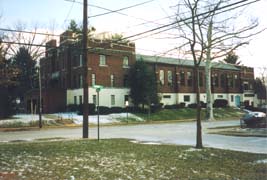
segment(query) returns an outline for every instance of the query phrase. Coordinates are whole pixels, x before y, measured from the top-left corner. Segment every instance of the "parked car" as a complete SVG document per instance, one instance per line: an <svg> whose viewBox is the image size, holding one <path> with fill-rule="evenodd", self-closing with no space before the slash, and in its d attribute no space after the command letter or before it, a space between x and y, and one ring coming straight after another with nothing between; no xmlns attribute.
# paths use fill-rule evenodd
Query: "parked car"
<svg viewBox="0 0 267 180"><path fill-rule="evenodd" d="M244 127L253 128L266 128L267 126L267 118L265 113L261 112L249 112L245 114L240 120L241 128L246 128Z"/></svg>

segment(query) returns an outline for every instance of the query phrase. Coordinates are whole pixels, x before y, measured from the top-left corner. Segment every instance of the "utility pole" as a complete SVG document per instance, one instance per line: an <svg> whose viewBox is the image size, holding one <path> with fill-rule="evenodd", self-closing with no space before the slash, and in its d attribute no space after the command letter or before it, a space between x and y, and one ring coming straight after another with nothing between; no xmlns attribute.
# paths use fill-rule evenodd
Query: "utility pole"
<svg viewBox="0 0 267 180"><path fill-rule="evenodd" d="M88 92L89 94L88 85L88 65L87 52L88 54L87 47L88 39L87 35L88 31L87 23L88 25L87 18L88 20L87 13L87 0L84 0L83 3L83 39L82 43L83 51L83 70L84 68L83 75L83 93L84 97L83 112L83 138L88 138L88 116L89 112L88 105Z"/></svg>
<svg viewBox="0 0 267 180"><path fill-rule="evenodd" d="M39 128L42 128L42 90L41 75L41 65L39 65L39 75L38 73L39 77Z"/></svg>

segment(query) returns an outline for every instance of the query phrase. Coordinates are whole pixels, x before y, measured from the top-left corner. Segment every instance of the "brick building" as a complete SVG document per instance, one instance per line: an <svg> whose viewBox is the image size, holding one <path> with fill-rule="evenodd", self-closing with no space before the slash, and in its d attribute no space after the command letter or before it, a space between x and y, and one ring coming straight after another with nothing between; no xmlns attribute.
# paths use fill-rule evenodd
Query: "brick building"
<svg viewBox="0 0 267 180"><path fill-rule="evenodd" d="M158 91L162 103L171 105L185 102L187 105L195 102L193 67L193 61L170 58L139 55L135 53L135 44L126 42L118 44L106 39L89 38L88 57L89 103L96 103L97 95L96 90L92 87L95 85L100 85L104 86L100 93L100 105L109 107L116 106L124 107L129 94L129 89L127 86L129 68L138 60L143 59L154 71L158 81ZM81 42L76 40L73 33L66 31L61 35L59 44L54 40L47 42L45 57L40 61L43 96L43 112L49 112L64 111L69 104L81 104L83 100L83 67ZM239 106L243 102L248 105L252 105L256 101L253 90L254 73L252 68L219 63L212 63L212 87L213 99L227 99L230 106ZM201 101L205 102L205 72L203 63L200 71ZM26 95L27 102L29 110L29 102L35 101L36 104L38 93L34 90Z"/></svg>
<svg viewBox="0 0 267 180"><path fill-rule="evenodd" d="M178 104L182 102L186 103L186 105L196 102L196 95L194 92L194 86L195 82L193 74L193 61L172 58L160 57L149 56L143 55L136 55L137 60L142 58L146 62L154 69L157 78L159 83L159 92L162 104ZM254 92L253 91L254 73L253 68L245 67L241 66L237 66L229 64L218 63L214 62L211 69L211 87L213 99L224 99L228 100L230 106L239 106L243 103L246 105L253 105L255 100ZM202 62L200 65L200 92L201 90L200 99L201 101L206 102L205 85L205 63Z"/></svg>

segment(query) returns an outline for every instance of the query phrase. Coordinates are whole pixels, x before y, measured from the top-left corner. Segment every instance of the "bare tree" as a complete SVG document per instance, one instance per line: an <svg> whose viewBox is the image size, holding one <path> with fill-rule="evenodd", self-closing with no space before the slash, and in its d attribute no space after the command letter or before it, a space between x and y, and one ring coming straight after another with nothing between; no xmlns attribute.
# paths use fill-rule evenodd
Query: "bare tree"
<svg viewBox="0 0 267 180"><path fill-rule="evenodd" d="M7 50L7 55L10 56L14 56L18 51L21 47L23 47L28 50L33 60L37 60L44 55L44 48L45 44L51 36L48 33L47 36L44 32L41 36L37 31L39 29L37 24L33 26L33 30L29 31L26 30L26 24L20 21L18 21L14 26L14 28L8 28L11 30L5 32L4 43L5 41L5 47Z"/></svg>
<svg viewBox="0 0 267 180"><path fill-rule="evenodd" d="M253 20L247 25L240 27L234 27L233 20L240 20L238 15L234 16L231 12L236 11L237 8L242 7L257 1L241 0L234 2L230 0L216 0L212 1L208 0L205 1L201 0L183 0L178 4L177 19L177 27L180 34L179 38L181 39L184 47L187 51L191 53L194 61L194 66L195 88L197 107L197 139L196 148L202 148L202 138L200 114L200 100L199 77L199 69L201 61L206 61L205 69L206 79L207 120L211 120L214 119L213 114L211 90L211 70L212 66L211 61L217 58L221 58L241 46L247 44L252 36L261 32L262 30L256 32L254 31L258 24L257 20Z"/></svg>
<svg viewBox="0 0 267 180"><path fill-rule="evenodd" d="M196 94L197 112L196 116L197 122L196 148L203 148L202 139L202 131L200 115L201 108L200 105L200 98L199 77L199 70L201 61L203 61L203 57L205 52L205 49L204 44L199 43L198 38L203 38L203 33L200 24L200 19L197 15L199 7L199 1L192 2L188 0L184 0L182 4L184 8L185 8L189 11L186 15L188 16L189 14L190 18L191 19L186 19L185 17L181 15L182 14L185 15L185 14L186 13L181 13L181 14L178 12L177 17L177 22L181 22L182 23L178 23L178 29L180 30L181 36L185 41L184 45L188 47L192 54L192 55L194 62L194 78L195 76L194 90Z"/></svg>
<svg viewBox="0 0 267 180"><path fill-rule="evenodd" d="M249 43L251 37L261 32L262 30L255 31L258 25L258 20L254 19L246 23L242 26L234 27L234 24L239 24L234 20L241 20L237 17L240 17L240 13L232 15L227 12L221 13L220 7L230 5L231 1L229 0L220 0L216 1L212 1L213 4L209 3L209 10L212 10L212 12L206 20L208 29L207 34L207 39L202 43L206 44L207 51L206 52L206 68L205 66L206 72L206 91L207 103L206 120L214 120L213 113L213 108L212 106L213 102L211 92L211 61L215 59L223 57L232 52L239 47L245 45ZM238 6L245 6L249 4L242 4ZM253 3L252 1L248 3ZM226 11L231 11L231 9Z"/></svg>
<svg viewBox="0 0 267 180"><path fill-rule="evenodd" d="M251 19L248 23L244 23L244 19L240 19L242 10L236 13L238 8L246 6L253 3L257 2L257 0L240 0L236 2L229 0L216 0L212 1L208 0L207 1L193 0L183 0L183 3L179 5L190 11L193 6L197 6L195 16L197 17L195 22L193 22L184 17L189 13L183 13L177 12L178 20L186 19L179 24L179 29L183 34L182 38L188 40L188 37L195 37L196 44L198 44L198 48L193 50L202 55L202 59L206 61L205 71L206 77L206 99L207 103L206 114L206 120L213 120L213 109L212 105L213 103L211 91L211 71L212 65L211 61L215 59L221 58L225 56L234 50L241 46L248 44L252 36L253 36L263 31L265 29L259 30L255 30L258 25L257 19ZM193 27L192 28L193 23L197 26L199 30L197 33ZM237 22L242 22L242 26ZM194 54L194 53L191 48L191 53Z"/></svg>
<svg viewBox="0 0 267 180"><path fill-rule="evenodd" d="M259 70L259 77L262 82L266 87L267 85L267 67L260 67Z"/></svg>

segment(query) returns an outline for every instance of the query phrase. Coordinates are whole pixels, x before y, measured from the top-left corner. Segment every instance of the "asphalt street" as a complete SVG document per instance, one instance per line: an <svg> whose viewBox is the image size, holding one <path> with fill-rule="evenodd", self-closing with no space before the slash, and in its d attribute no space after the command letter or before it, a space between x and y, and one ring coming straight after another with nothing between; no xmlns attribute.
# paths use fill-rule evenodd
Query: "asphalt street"
<svg viewBox="0 0 267 180"><path fill-rule="evenodd" d="M100 138L123 138L134 139L139 141L158 142L165 144L190 145L195 145L196 139L196 122L188 122L186 123L180 123L158 124L135 125L121 126L108 126L100 127ZM206 129L210 127L230 126L235 125L239 125L239 120L233 121L226 121L206 122L202 122L203 136L203 142L204 146L225 149L257 153L267 153L267 138L261 137L239 137L229 136L210 134L206 133ZM19 140L24 140L28 141L41 138L52 138L56 137L69 138L82 138L82 128L50 128L52 129L47 129L27 131L5 132L0 132L0 142L5 142ZM97 138L97 128L89 128L89 138L93 139Z"/></svg>

